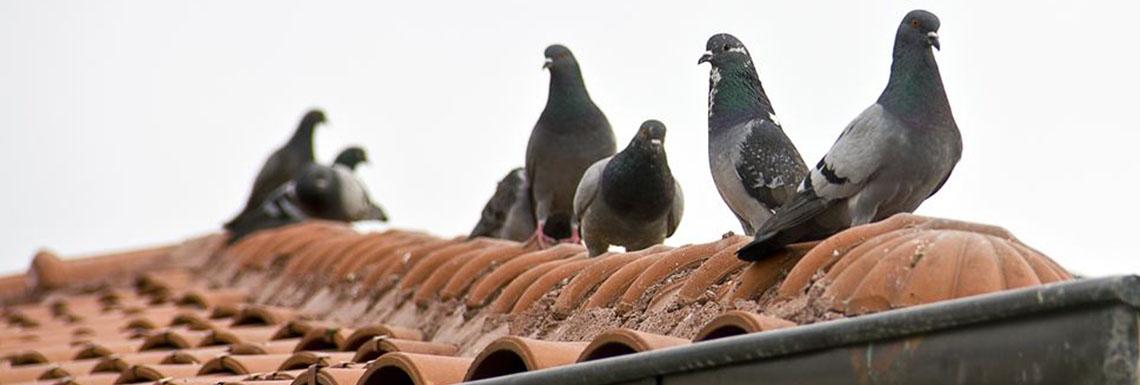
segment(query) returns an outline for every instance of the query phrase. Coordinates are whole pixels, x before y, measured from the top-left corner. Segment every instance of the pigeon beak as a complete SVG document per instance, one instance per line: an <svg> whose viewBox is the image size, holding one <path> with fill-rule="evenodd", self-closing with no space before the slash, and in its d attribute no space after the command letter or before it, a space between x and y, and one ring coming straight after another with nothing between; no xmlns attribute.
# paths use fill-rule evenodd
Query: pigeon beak
<svg viewBox="0 0 1140 385"><path fill-rule="evenodd" d="M937 32L932 31L927 33L928 42L936 49L940 51L940 45L939 36Z"/></svg>
<svg viewBox="0 0 1140 385"><path fill-rule="evenodd" d="M663 141L660 139L651 139L650 142L653 145L658 146L662 145Z"/></svg>
<svg viewBox="0 0 1140 385"><path fill-rule="evenodd" d="M549 68L553 63L553 59L551 58L546 58L542 67L544 70Z"/></svg>
<svg viewBox="0 0 1140 385"><path fill-rule="evenodd" d="M713 54L711 51L706 51L700 58L698 61L698 65L699 64L705 63L711 61Z"/></svg>

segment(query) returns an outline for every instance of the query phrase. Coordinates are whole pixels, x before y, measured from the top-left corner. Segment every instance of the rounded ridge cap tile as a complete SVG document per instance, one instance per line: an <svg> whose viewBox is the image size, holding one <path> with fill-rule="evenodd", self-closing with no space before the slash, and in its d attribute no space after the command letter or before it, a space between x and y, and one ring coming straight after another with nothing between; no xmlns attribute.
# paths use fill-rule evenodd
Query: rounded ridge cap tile
<svg viewBox="0 0 1140 385"><path fill-rule="evenodd" d="M625 264L616 271L606 278L588 298L582 307L587 309L592 308L608 307L613 305L620 297L632 284L639 274L645 271L645 269L657 261L660 255L655 254L642 256L629 263ZM674 249L664 253L674 252L678 249Z"/></svg>
<svg viewBox="0 0 1140 385"><path fill-rule="evenodd" d="M445 239L429 240L419 244L411 244L395 248L387 255L381 256L367 271L362 271L363 277L360 284L371 288L375 292L383 292L388 290L397 283L401 272L405 271L409 262L420 259L424 256L444 248L459 244L462 240L458 237Z"/></svg>
<svg viewBox="0 0 1140 385"><path fill-rule="evenodd" d="M464 376L472 362L473 358L441 356L401 352L394 352L382 356L371 363L360 378L358 385L379 385L391 380L397 383L426 384L454 384L464 381Z"/></svg>
<svg viewBox="0 0 1140 385"><path fill-rule="evenodd" d="M322 326L309 329L294 348L294 352L309 351L339 350L343 347L348 336L353 331L339 327L326 327Z"/></svg>
<svg viewBox="0 0 1140 385"><path fill-rule="evenodd" d="M383 324L371 324L366 326L355 329L351 335L346 338L345 345L345 350L355 350L365 343L377 337L384 337L408 340L422 341L424 337L422 332L416 329L395 326Z"/></svg>
<svg viewBox="0 0 1140 385"><path fill-rule="evenodd" d="M475 239L440 249L433 252L416 261L410 261L410 267L400 281L399 287L406 290L411 289L424 282L442 266L462 259L481 252L484 248L491 247L499 243L493 240L485 239Z"/></svg>
<svg viewBox="0 0 1140 385"><path fill-rule="evenodd" d="M448 300L461 297L468 288L481 277L485 275L483 273L510 260L535 249L531 246L513 242L502 247L487 250L466 262L449 277L440 294L441 300Z"/></svg>
<svg viewBox="0 0 1140 385"><path fill-rule="evenodd" d="M655 255L675 249L665 245L655 245L642 250L622 253L608 253L595 257L597 262L589 266L571 280L555 300L551 310L557 317L565 317L575 310L587 299L587 295L592 293L607 279L623 267L643 257Z"/></svg>
<svg viewBox="0 0 1140 385"><path fill-rule="evenodd" d="M289 355L288 358L279 363L275 370L282 371L305 369L311 366L315 365L319 367L328 367L352 362L354 352L325 352L301 351Z"/></svg>
<svg viewBox="0 0 1140 385"><path fill-rule="evenodd" d="M440 292L451 279L459 277L466 273L473 275L478 272L471 272L463 269L464 266L488 254L494 254L506 250L513 250L517 246L509 243L491 243L482 248L473 249L455 256L430 272L426 279L417 287L413 299L418 306L426 306L439 297ZM473 280L475 277L464 277Z"/></svg>
<svg viewBox="0 0 1140 385"><path fill-rule="evenodd" d="M566 365L573 364L587 346L588 342L566 342L546 341L516 336L504 336L495 340L478 353L462 381L470 381L490 378Z"/></svg>
<svg viewBox="0 0 1140 385"><path fill-rule="evenodd" d="M304 253L299 253L290 260L282 274L286 276L298 277L308 275L318 275L323 273L322 269L325 263L332 260L338 260L342 257L345 251L368 237L358 233L347 233L316 243Z"/></svg>
<svg viewBox="0 0 1140 385"><path fill-rule="evenodd" d="M741 310L732 310L723 313L704 325L693 340L695 342L701 342L719 338L798 326L795 323L784 319Z"/></svg>
<svg viewBox="0 0 1140 385"><path fill-rule="evenodd" d="M458 347L452 344L384 337L374 337L359 346L352 358L352 362L366 362L376 359L386 353L397 352L427 354L439 356L455 356L458 352Z"/></svg>
<svg viewBox="0 0 1140 385"><path fill-rule="evenodd" d="M677 300L679 304L687 304L695 302L704 297L707 291L734 272L744 269L749 263L736 258L735 251L752 240L751 238L743 237L738 237L738 241L716 252L697 267L684 282L676 295ZM662 296L658 293L653 300L656 301Z"/></svg>
<svg viewBox="0 0 1140 385"><path fill-rule="evenodd" d="M165 378L178 378L191 377L196 375L201 365L191 364L179 364L167 365L159 364L157 365L134 365L122 372L116 380L114 384L127 384L143 382L153 382L161 380Z"/></svg>
<svg viewBox="0 0 1140 385"><path fill-rule="evenodd" d="M550 248L528 252L515 257L499 266L475 282L468 294L466 305L470 308L479 308L487 305L495 294L503 292L516 280L531 271L547 263L571 257L585 250L583 246L562 243Z"/></svg>
<svg viewBox="0 0 1140 385"><path fill-rule="evenodd" d="M361 251L361 255L357 258L347 258L343 263L339 264L337 268L333 273L334 280L349 281L354 281L364 278L365 273L361 270L367 266L374 265L387 258L390 258L396 250L411 245L421 245L433 241L439 241L440 239L426 234L418 233L409 233L409 234L384 242L377 242L371 247Z"/></svg>
<svg viewBox="0 0 1140 385"><path fill-rule="evenodd" d="M798 294L807 288L816 271L830 267L836 261L838 256L878 235L900 229L918 223L922 218L909 214L897 214L885 220L844 230L823 240L806 254L796 265L782 284L779 290L781 295L788 297Z"/></svg>
<svg viewBox="0 0 1140 385"><path fill-rule="evenodd" d="M632 310L638 300L647 295L652 295L656 293L648 293L651 288L663 282L666 278L679 271L697 264L724 248L740 241L738 235L711 242L681 247L656 257L654 262L638 275L621 296L616 304L615 309L619 314Z"/></svg>
<svg viewBox="0 0 1140 385"><path fill-rule="evenodd" d="M550 270L536 278L519 296L509 313L516 314L524 312L549 292L561 283L567 282L584 269L597 261L588 257L588 253L581 253L576 256L567 259L565 263Z"/></svg>
<svg viewBox="0 0 1140 385"><path fill-rule="evenodd" d="M359 383L366 371L363 367L352 366L344 367L326 367L310 366L309 368L298 373L292 383L298 385L354 385Z"/></svg>
<svg viewBox="0 0 1140 385"><path fill-rule="evenodd" d="M820 297L833 310L848 315L857 315L1063 280L1072 279L1072 275L1046 256L1024 245L1004 228L954 220L906 215L896 215L881 222L851 228L823 241L800 260L779 288L780 297L788 298L803 294L810 285L824 285Z"/></svg>
<svg viewBox="0 0 1140 385"><path fill-rule="evenodd" d="M615 328L606 331L596 336L582 352L575 362L583 362L612 357L690 344L689 340L683 338L644 332L626 328Z"/></svg>
<svg viewBox="0 0 1140 385"><path fill-rule="evenodd" d="M807 242L789 245L782 250L762 261L750 263L739 276L737 284L730 297L731 300L750 299L760 296L766 291L780 283L780 278L790 276L790 272L804 254L816 247L817 242Z"/></svg>
<svg viewBox="0 0 1140 385"><path fill-rule="evenodd" d="M397 236L396 234L386 233L363 233L358 238L352 239L340 244L336 247L329 250L327 254L317 260L309 267L308 272L311 274L326 278L331 277L339 264L359 256L361 249L366 248L375 240L379 239L380 241Z"/></svg>

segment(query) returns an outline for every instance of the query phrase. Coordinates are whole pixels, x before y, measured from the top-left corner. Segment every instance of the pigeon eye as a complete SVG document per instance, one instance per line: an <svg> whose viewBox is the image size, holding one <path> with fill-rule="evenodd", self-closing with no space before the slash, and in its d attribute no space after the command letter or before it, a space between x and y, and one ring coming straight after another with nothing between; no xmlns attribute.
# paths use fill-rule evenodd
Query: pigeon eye
<svg viewBox="0 0 1140 385"><path fill-rule="evenodd" d="M912 19L911 24L913 28L917 28L920 27L921 22L920 24L919 20L915 19Z"/></svg>
<svg viewBox="0 0 1140 385"><path fill-rule="evenodd" d="M722 50L727 51L731 49L730 45L726 44L722 47Z"/></svg>

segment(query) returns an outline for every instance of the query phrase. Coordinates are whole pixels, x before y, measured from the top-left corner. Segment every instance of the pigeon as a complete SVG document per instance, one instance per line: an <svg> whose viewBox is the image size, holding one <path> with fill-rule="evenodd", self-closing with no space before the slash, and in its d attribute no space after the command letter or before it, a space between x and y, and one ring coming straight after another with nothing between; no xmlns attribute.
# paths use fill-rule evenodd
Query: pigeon
<svg viewBox="0 0 1140 385"><path fill-rule="evenodd" d="M326 166L313 163L295 181L296 200L308 215L314 218L347 222L371 220L386 222L388 218L384 210L372 201L364 185L347 166L340 165Z"/></svg>
<svg viewBox="0 0 1140 385"><path fill-rule="evenodd" d="M224 225L225 229L232 230L235 224L242 220L243 216L254 214L270 194L280 186L290 181L314 161L312 139L315 127L319 124L326 121L325 114L320 109L313 109L306 113L289 141L282 147L274 152L266 161L262 167L255 181L247 202L241 213Z"/></svg>
<svg viewBox="0 0 1140 385"><path fill-rule="evenodd" d="M355 171L358 164L368 162L367 153L363 148L356 146L351 146L341 151L334 160L334 165L339 165L344 166L351 170Z"/></svg>
<svg viewBox="0 0 1140 385"><path fill-rule="evenodd" d="M941 22L933 13L916 9L906 15L897 29L888 84L876 102L866 109L847 126L829 151L801 183L796 196L758 229L755 240L738 251L737 256L742 260L757 261L790 243L820 239L849 227L881 220L898 213L912 212L944 185L961 156L962 141L946 95L932 48L940 49L938 30Z"/></svg>
<svg viewBox="0 0 1140 385"><path fill-rule="evenodd" d="M274 190L258 208L238 217L233 221L229 230L230 236L226 243L232 244L255 232L279 227L304 221L310 218L296 198L294 181L290 181Z"/></svg>
<svg viewBox="0 0 1140 385"><path fill-rule="evenodd" d="M525 241L534 234L536 225L527 190L525 169L521 167L512 170L498 183L495 193L483 208L481 218L469 236L469 240L478 237L487 237L520 241Z"/></svg>
<svg viewBox="0 0 1140 385"><path fill-rule="evenodd" d="M708 103L709 164L715 184L722 198L741 224L744 232L750 235L772 215L772 210L790 200L796 193L796 186L807 173L807 168L796 147L785 134L761 83L749 53L741 41L731 35L722 33L709 37L704 54L697 63L711 63Z"/></svg>
<svg viewBox="0 0 1140 385"><path fill-rule="evenodd" d="M666 130L665 125L656 120L648 120L642 124L636 135L625 149L612 156L596 162L588 169L577 187L574 203L574 211L580 222L581 234L591 256L596 256L606 252L611 244L625 247L626 251L636 251L661 243L674 233L683 215L684 200L680 185L675 181L668 166L664 145Z"/></svg>
<svg viewBox="0 0 1140 385"><path fill-rule="evenodd" d="M375 220L386 222L388 218L384 210L372 202L361 182L352 175L352 171L361 163L368 161L366 152L360 147L353 146L345 149L340 153L331 167L310 164L304 172L271 192L258 208L236 219L233 224L229 243L234 243L251 233L299 222L312 218L317 218L349 222L363 220ZM353 209L352 205L364 205L366 209ZM298 194L299 189L305 193Z"/></svg>
<svg viewBox="0 0 1140 385"><path fill-rule="evenodd" d="M590 98L583 81L578 63L569 49L561 45L552 45L545 49L545 63L543 67L551 71L547 103L530 136L526 152L525 170L530 189L530 198L537 223L534 238L542 248L560 240L568 240L576 244L579 239L576 220L573 215L573 203L575 190L585 170L598 160L613 155L616 150L614 135L606 117Z"/></svg>

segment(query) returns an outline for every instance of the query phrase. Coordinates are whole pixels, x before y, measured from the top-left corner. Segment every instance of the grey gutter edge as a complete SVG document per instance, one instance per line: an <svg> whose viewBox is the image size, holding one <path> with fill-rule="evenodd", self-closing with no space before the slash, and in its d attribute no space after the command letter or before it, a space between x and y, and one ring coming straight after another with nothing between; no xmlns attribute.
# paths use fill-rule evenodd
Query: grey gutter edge
<svg viewBox="0 0 1140 385"><path fill-rule="evenodd" d="M629 355L476 381L470 384L610 384L650 379L665 375L731 365L856 344L867 343L995 321L1004 320L1067 309L1112 304L1123 304L1134 309L1140 307L1140 276L1126 275L1070 281L982 295L831 321L760 333L730 337L678 347Z"/></svg>

